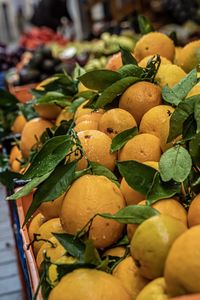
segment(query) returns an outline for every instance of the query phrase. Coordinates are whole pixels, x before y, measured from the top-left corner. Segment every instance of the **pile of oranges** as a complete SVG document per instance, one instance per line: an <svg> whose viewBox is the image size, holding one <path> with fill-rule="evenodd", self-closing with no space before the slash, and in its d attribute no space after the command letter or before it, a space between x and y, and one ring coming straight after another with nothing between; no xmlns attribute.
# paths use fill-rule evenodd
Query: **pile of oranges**
<svg viewBox="0 0 200 300"><path fill-rule="evenodd" d="M147 205L148 200L144 194L129 186L125 178L118 177L119 181L118 185L102 174L98 175L83 173L82 177L78 177L62 195L52 201L42 203L34 216L28 223L29 236L32 241L37 234L38 240L33 243L33 248L39 272L42 272L42 263L45 257L49 258L52 265L49 269L48 278L51 288L48 299L53 300L69 299L106 300L144 300L171 299L172 297L195 293L200 293L200 275L199 271L200 263L200 197L198 193L194 196L188 208L183 204L180 198L176 196L165 199L159 199L151 205L157 213L140 224L123 224L113 219L103 218L97 214L109 214L113 215L128 206L137 205L142 207ZM11 169L15 172L24 173L25 171L20 162L24 159L28 159L31 151L37 145L41 135L48 128L60 125L63 120L68 121L73 118L75 131L85 154L77 163L77 171L82 171L87 168L88 161L96 162L115 173L117 162L136 161L159 171L159 162L162 154L173 146L181 137L169 143L168 138L170 127L170 120L175 110L174 106L164 102L162 95L162 88L167 85L172 88L200 63L200 40L188 44L182 48L176 48L172 40L164 34L157 32L145 34L137 43L132 54L140 67L145 68L149 60L155 55L160 55L161 63L155 78L155 82L139 81L128 87L119 98L118 106L108 109L100 108L95 110L87 106L88 100L84 101L73 113L67 106L62 110L54 104L45 104L34 107L40 116L28 121L20 114L16 119L12 128L13 132L22 134L19 143L12 148L9 161ZM52 233L69 234L75 236L96 216L88 227L87 236L101 257L118 258L116 265L110 274L102 269L80 267L58 279L57 265L73 265L77 260ZM132 137L117 151L111 151L112 140L121 133L136 126L139 133ZM122 54L118 53L109 60L106 69L116 71L122 66ZM188 94L186 98L196 95L200 95L200 85L197 83ZM86 86L79 82L79 92L89 91ZM126 243L118 243L123 236L127 236ZM78 157L73 152L70 156L70 162Z"/></svg>

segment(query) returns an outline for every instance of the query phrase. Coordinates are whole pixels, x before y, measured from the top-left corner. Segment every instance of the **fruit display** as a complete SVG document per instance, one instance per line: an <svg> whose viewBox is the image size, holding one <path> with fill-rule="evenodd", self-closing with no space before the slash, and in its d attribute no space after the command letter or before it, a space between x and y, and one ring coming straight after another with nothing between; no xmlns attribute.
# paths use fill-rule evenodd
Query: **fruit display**
<svg viewBox="0 0 200 300"><path fill-rule="evenodd" d="M39 289L33 291L36 299L40 289L42 299L55 300L69 299L106 300L146 300L171 299L182 296L200 293L199 255L200 251L200 182L199 178L200 156L200 121L199 112L200 98L198 65L200 61L199 54L199 40L186 45L180 51L178 60L173 41L162 33L154 31L140 38L131 52L122 46L120 52L111 57L104 69L87 71L77 66L72 74L62 73L54 75L36 86L29 102L20 106L10 127L13 133L18 133L20 137L11 150L9 158L9 168L16 183L24 184L6 199L10 200L23 199L24 196L31 195L31 202L22 224L27 229L30 242L28 246L34 255L40 279Z"/></svg>

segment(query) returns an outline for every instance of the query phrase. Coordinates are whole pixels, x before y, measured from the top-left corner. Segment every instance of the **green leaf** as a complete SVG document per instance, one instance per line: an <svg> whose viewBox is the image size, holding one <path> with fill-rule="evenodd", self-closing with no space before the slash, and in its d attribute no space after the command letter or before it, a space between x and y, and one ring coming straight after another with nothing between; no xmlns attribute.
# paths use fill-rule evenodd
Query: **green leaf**
<svg viewBox="0 0 200 300"><path fill-rule="evenodd" d="M119 183L117 178L109 169L102 165L96 162L94 162L90 161L89 164L91 166L91 170L93 175L104 176L111 180L112 181L119 186Z"/></svg>
<svg viewBox="0 0 200 300"><path fill-rule="evenodd" d="M123 78L114 83L103 91L101 95L98 98L95 104L95 107L98 108L103 107L108 104L112 102L115 98L119 96L124 93L126 89L133 84L139 81L139 78L135 77L125 77L127 78Z"/></svg>
<svg viewBox="0 0 200 300"><path fill-rule="evenodd" d="M139 133L137 127L133 127L133 128L128 129L122 132L115 136L112 140L111 147L111 151L112 153L120 149L132 138Z"/></svg>
<svg viewBox="0 0 200 300"><path fill-rule="evenodd" d="M75 257L80 260L84 260L85 245L81 240L77 238L73 235L65 233L53 233L53 234L62 246L66 249L68 253L74 257Z"/></svg>
<svg viewBox="0 0 200 300"><path fill-rule="evenodd" d="M13 172L7 169L0 168L0 183L2 184L10 190L13 191L14 187L15 187L14 179L21 179L22 175L18 173Z"/></svg>
<svg viewBox="0 0 200 300"><path fill-rule="evenodd" d="M69 134L70 130L73 128L75 124L73 120L72 119L68 121L64 120L62 120L60 124L56 129L54 133L54 136L58 136L65 135Z"/></svg>
<svg viewBox="0 0 200 300"><path fill-rule="evenodd" d="M0 89L0 108L1 108L7 111L7 110L11 111L12 109L12 111L17 109L17 105L18 101L16 97L12 94L7 91L6 91L2 89Z"/></svg>
<svg viewBox="0 0 200 300"><path fill-rule="evenodd" d="M174 89L169 88L168 84L167 86L166 84L162 89L162 96L163 98L166 102L176 106L181 102L181 99L179 98L178 97L173 90Z"/></svg>
<svg viewBox="0 0 200 300"><path fill-rule="evenodd" d="M131 64L127 64L121 67L121 68L116 71L119 72L123 78L130 76L141 78L143 74L143 69L140 67L136 65Z"/></svg>
<svg viewBox="0 0 200 300"><path fill-rule="evenodd" d="M73 78L74 80L78 80L78 78L82 75L86 73L86 70L83 68L78 64L77 63L73 72Z"/></svg>
<svg viewBox="0 0 200 300"><path fill-rule="evenodd" d="M147 201L148 205L150 205L157 201L161 199L169 198L173 196L178 193L180 193L181 187L180 183L177 183L173 181L163 182L159 173L160 172L157 172L154 177L154 179L151 187L148 192L147 197Z"/></svg>
<svg viewBox="0 0 200 300"><path fill-rule="evenodd" d="M186 99L185 98L188 94L192 88L193 87L197 84L197 70L195 69L188 74L172 88L173 91L177 96L180 100Z"/></svg>
<svg viewBox="0 0 200 300"><path fill-rule="evenodd" d="M134 205L129 205L131 206L127 206L119 211L115 214L104 213L99 215L101 216L108 219L112 219L117 221L122 224L139 224L146 220L147 219L154 216L159 215L159 212L151 207L150 206Z"/></svg>
<svg viewBox="0 0 200 300"><path fill-rule="evenodd" d="M146 16L139 15L138 18L138 22L140 33L143 35L148 33L154 31L153 25L151 23L148 18L144 17Z"/></svg>
<svg viewBox="0 0 200 300"><path fill-rule="evenodd" d="M147 64L145 68L144 70L143 68L143 79L144 79L153 83L155 82L155 77L157 73L161 63L161 60L160 55L156 55L154 56L148 60Z"/></svg>
<svg viewBox="0 0 200 300"><path fill-rule="evenodd" d="M183 124L186 119L194 112L194 107L196 100L197 102L199 98L198 96L195 96L191 97L186 100L181 101L173 113L170 119L170 129L168 138L167 142L171 142L173 140L182 133L183 128Z"/></svg>
<svg viewBox="0 0 200 300"><path fill-rule="evenodd" d="M164 182L168 181L172 179L178 182L182 182L186 179L189 174L191 170L192 165L192 161L190 155L186 149L179 145L176 146L167 150L161 157L159 164L159 168L161 177Z"/></svg>
<svg viewBox="0 0 200 300"><path fill-rule="evenodd" d="M86 240L85 245L84 261L86 264L90 264L95 266L98 267L102 262L99 254L92 241L90 240Z"/></svg>
<svg viewBox="0 0 200 300"><path fill-rule="evenodd" d="M109 70L93 70L95 71L90 71L82 75L79 79L87 88L95 90L103 90L105 89L115 82L121 79L121 75L117 72Z"/></svg>
<svg viewBox="0 0 200 300"><path fill-rule="evenodd" d="M196 132L197 134L200 133L200 94L199 96L199 100L195 102L194 109L194 119L195 117L197 127Z"/></svg>
<svg viewBox="0 0 200 300"><path fill-rule="evenodd" d="M51 172L45 174L44 175L39 177L35 177L29 182L19 190L17 192L10 196L5 199L10 200L14 200L22 197L29 194L30 192L40 184L47 179Z"/></svg>
<svg viewBox="0 0 200 300"><path fill-rule="evenodd" d="M81 97L77 99L72 102L69 107L69 112L75 113L75 112L80 105L86 101L86 99L82 97Z"/></svg>
<svg viewBox="0 0 200 300"><path fill-rule="evenodd" d="M28 101L27 103L23 104L24 103L19 103L18 105L19 109L23 115L27 120L30 120L34 118L38 117L38 115L33 107L33 101Z"/></svg>
<svg viewBox="0 0 200 300"><path fill-rule="evenodd" d="M194 115L193 113L184 121L183 125L182 134L182 140L187 141L192 139L196 134L196 127L197 129L195 118L194 120Z"/></svg>
<svg viewBox="0 0 200 300"><path fill-rule="evenodd" d="M137 191L145 195L147 194L151 186L154 179L154 174L155 176L156 171L155 169L148 166L139 162L129 160L131 161L118 162L117 165L118 168L120 173L125 179L129 186L136 190Z"/></svg>
<svg viewBox="0 0 200 300"><path fill-rule="evenodd" d="M30 179L35 177L39 177L51 171L58 165L60 161L64 159L68 151L72 148L73 144L69 137L65 136L61 135L63 136L57 136L52 138L46 142L40 150L35 156L30 166L24 175L25 180L26 179Z"/></svg>
<svg viewBox="0 0 200 300"><path fill-rule="evenodd" d="M34 203L38 203L39 205L43 202L47 202L55 199L62 195L63 193L67 191L67 190L74 180L75 178L75 173L77 162L76 160L64 165L62 164L58 165L50 175L38 188L34 195Z"/></svg>
<svg viewBox="0 0 200 300"><path fill-rule="evenodd" d="M137 66L138 65L137 61L133 55L130 51L124 48L120 47L121 54L123 65L131 65L129 64Z"/></svg>
<svg viewBox="0 0 200 300"><path fill-rule="evenodd" d="M64 107L71 104L71 97L67 97L67 96L59 92L49 91L51 92L48 92L43 96L40 98L35 100L36 105L41 104L56 104L60 106Z"/></svg>
<svg viewBox="0 0 200 300"><path fill-rule="evenodd" d="M193 161L196 165L196 166L200 167L200 133L196 135L189 143L189 151Z"/></svg>

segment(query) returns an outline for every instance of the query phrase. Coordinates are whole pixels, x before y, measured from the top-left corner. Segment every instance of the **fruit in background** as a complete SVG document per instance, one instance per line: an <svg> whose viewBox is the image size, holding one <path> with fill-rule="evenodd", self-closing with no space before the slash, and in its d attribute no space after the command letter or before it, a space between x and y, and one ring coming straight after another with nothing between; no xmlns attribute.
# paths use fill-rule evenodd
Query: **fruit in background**
<svg viewBox="0 0 200 300"><path fill-rule="evenodd" d="M169 299L166 289L166 286L165 279L162 277L155 279L146 285L137 296L136 300L165 300Z"/></svg>
<svg viewBox="0 0 200 300"><path fill-rule="evenodd" d="M37 255L37 254L41 247L45 242L45 240L47 240L52 237L53 237L52 233L63 233L65 232L63 229L59 218L53 218L43 223L38 229L35 233L38 235L38 239L43 239L40 241L35 241L33 245L34 254Z"/></svg>
<svg viewBox="0 0 200 300"><path fill-rule="evenodd" d="M197 67L200 63L200 40L197 40L190 43L186 44L186 46L182 49L180 57L181 66L185 72L189 72L193 69Z"/></svg>
<svg viewBox="0 0 200 300"><path fill-rule="evenodd" d="M200 194L198 194L192 201L189 207L188 216L188 221L189 227L195 226L196 225L200 225Z"/></svg>
<svg viewBox="0 0 200 300"><path fill-rule="evenodd" d="M112 171L114 170L115 166L115 162L117 157L117 153L111 153L110 150L112 140L104 133L97 130L84 130L86 131L82 131L78 132L78 137L88 160L99 163L103 165ZM81 170L87 167L87 161L85 157L83 156L78 162L78 169ZM71 155L70 159L73 159L74 155Z"/></svg>
<svg viewBox="0 0 200 300"><path fill-rule="evenodd" d="M118 278L129 294L133 300L136 299L136 298L138 294L148 282L148 280L141 276L135 263L132 257L130 256L122 260L114 269L112 273L114 277Z"/></svg>
<svg viewBox="0 0 200 300"><path fill-rule="evenodd" d="M28 231L30 240L31 242L34 238L34 234L36 234L36 231L37 233L41 225L45 222L46 222L46 220L44 216L40 213L36 213L38 214L36 215L32 218L28 227Z"/></svg>
<svg viewBox="0 0 200 300"><path fill-rule="evenodd" d="M62 123L61 122L65 120L66 121L68 121L72 119L74 114L75 113L72 113L69 109L69 107L64 107L66 108L62 109L60 113L57 117L56 122L55 121L56 126L58 126Z"/></svg>
<svg viewBox="0 0 200 300"><path fill-rule="evenodd" d="M119 149L118 157L119 161L134 160L141 162L150 161L159 161L160 159L161 153L160 142L159 138L154 135L146 133L142 133L144 134L139 134L130 139L124 146L120 151Z"/></svg>
<svg viewBox="0 0 200 300"><path fill-rule="evenodd" d="M27 121L25 117L21 114L19 114L15 119L11 128L11 131L14 133L21 133Z"/></svg>
<svg viewBox="0 0 200 300"><path fill-rule="evenodd" d="M135 232L131 241L131 254L137 265L139 269L141 275L150 280L163 276L165 263L167 256L172 245L177 238L183 233L187 230L187 228L184 223L177 219L168 215L164 215L160 214L160 215L149 218L139 225Z"/></svg>
<svg viewBox="0 0 200 300"><path fill-rule="evenodd" d="M38 104L34 106L35 111L37 112L40 117L45 119L52 120L56 119L60 113L62 109L59 106L55 104Z"/></svg>
<svg viewBox="0 0 200 300"><path fill-rule="evenodd" d="M38 269L40 270L41 263L43 262L44 258L44 253L50 260L50 262L54 263L61 257L66 254L66 249L61 245L57 239L54 236L50 238L45 242L44 243L40 248L37 254L36 261Z"/></svg>
<svg viewBox="0 0 200 300"><path fill-rule="evenodd" d="M139 61L138 65L143 68L145 68L147 65L148 61L154 57L154 55L150 55L146 57L145 57L140 61ZM165 57L161 56L160 55L161 63L162 64L172 64L172 62Z"/></svg>
<svg viewBox="0 0 200 300"><path fill-rule="evenodd" d="M115 108L107 111L103 114L99 122L99 130L103 132L108 135L111 139L115 137L118 134L125 130L129 129L133 127L137 127L137 123L133 117L129 112L119 108Z"/></svg>
<svg viewBox="0 0 200 300"><path fill-rule="evenodd" d="M105 68L109 70L116 71L121 67L122 67L123 63L122 64L121 52L118 53L113 55L108 61Z"/></svg>
<svg viewBox="0 0 200 300"><path fill-rule="evenodd" d="M104 176L88 175L84 175L75 181L74 181L70 188L67 192L64 199L60 215L61 222L64 230L70 234L75 234L82 229L88 222L92 218L98 213L109 213L114 214L125 206L125 201L119 188L114 183ZM103 249L110 246L120 238L124 226L115 221L96 216L94 219L89 229L89 238L93 240L95 247Z"/></svg>
<svg viewBox="0 0 200 300"><path fill-rule="evenodd" d="M20 162L22 159L22 155L21 151L18 146L19 145L14 145L11 149L9 159L9 163L10 167L13 172L19 172L21 167L21 163Z"/></svg>
<svg viewBox="0 0 200 300"><path fill-rule="evenodd" d="M80 299L83 300L102 300L102 296L106 300L131 300L131 298L119 280L113 276L102 271L97 270L93 269L83 269L79 269L72 272L64 276L55 288L51 291L48 300L65 300L67 295L68 300Z"/></svg>
<svg viewBox="0 0 200 300"><path fill-rule="evenodd" d="M171 61L173 61L175 53L175 47L173 41L166 35L162 33L158 32L151 32L146 34L141 38L139 40L136 44L134 50L134 55L138 61L140 61L145 57L149 55L156 55L158 54L164 57L165 57Z"/></svg>
<svg viewBox="0 0 200 300"><path fill-rule="evenodd" d="M53 124L46 120L41 118L34 118L26 123L21 134L21 149L22 153L25 158L28 158L28 156L32 147L36 144L39 139L41 135L46 129L46 128L50 128L54 125Z"/></svg>
<svg viewBox="0 0 200 300"><path fill-rule="evenodd" d="M153 107L158 105L161 104L161 89L156 85L149 82L138 82L127 88L120 98L119 104L119 108L123 109L127 111L132 114L138 125L139 125L140 122L143 116L147 111Z"/></svg>
<svg viewBox="0 0 200 300"><path fill-rule="evenodd" d="M199 286L200 278L200 271L199 273L200 265L200 238L199 240L200 232L200 224L191 228L178 237L172 246L169 252L166 262L164 275L167 287L168 293L172 296L179 296L187 294L198 293L200 292L200 284Z"/></svg>
<svg viewBox="0 0 200 300"><path fill-rule="evenodd" d="M40 212L41 213L42 213L46 220L59 217L60 212L62 205L63 200L64 198L64 194L54 200L46 202L43 202L38 209Z"/></svg>
<svg viewBox="0 0 200 300"><path fill-rule="evenodd" d="M175 85L182 79L186 76L186 74L182 68L176 65L170 64L165 65L161 64L159 68L155 78L158 83L160 86L161 87L165 87L163 86L167 85L171 88Z"/></svg>

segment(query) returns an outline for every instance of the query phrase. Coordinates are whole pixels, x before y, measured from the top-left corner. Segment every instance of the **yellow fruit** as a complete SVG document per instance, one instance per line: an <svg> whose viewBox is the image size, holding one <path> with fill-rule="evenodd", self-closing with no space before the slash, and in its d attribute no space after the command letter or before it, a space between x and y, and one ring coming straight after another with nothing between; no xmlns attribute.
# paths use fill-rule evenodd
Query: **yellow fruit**
<svg viewBox="0 0 200 300"><path fill-rule="evenodd" d="M189 207L188 216L188 221L189 227L195 226L196 225L200 225L200 194L198 194L192 201Z"/></svg>
<svg viewBox="0 0 200 300"><path fill-rule="evenodd" d="M39 228L36 233L37 235L38 233L38 239L43 239L47 240L53 236L52 233L63 233L65 232L62 227L61 224L60 219L58 218L54 218L52 219L47 221L39 227ZM46 241L36 241L33 246L35 256L38 252L41 247L45 242Z"/></svg>
<svg viewBox="0 0 200 300"><path fill-rule="evenodd" d="M166 35L162 33L158 32L151 32L149 33L144 35L136 44L134 50L134 54L137 60L140 61L145 57L150 55L154 55L158 54L162 56L167 58L168 60L173 61L175 53L175 47L173 41Z"/></svg>
<svg viewBox="0 0 200 300"><path fill-rule="evenodd" d="M66 251L65 249L59 242L55 237L50 237L47 242L44 242L42 246L40 248L37 255L36 260L37 266L39 270L42 262L43 262L45 254L48 257L52 263L56 262L57 258L58 259L66 253Z"/></svg>
<svg viewBox="0 0 200 300"><path fill-rule="evenodd" d="M66 121L68 121L72 119L74 114L73 113L69 111L69 107L67 107L63 109L58 116L55 123L57 127L58 126L62 123L61 122L65 120Z"/></svg>
<svg viewBox="0 0 200 300"><path fill-rule="evenodd" d="M143 116L147 111L153 107L158 105L161 104L161 92L160 88L156 85L149 82L146 82L142 81L144 82L139 82L134 84L127 89L122 95L120 98L119 105L120 108L125 110L132 114L137 123L138 124L139 124Z"/></svg>
<svg viewBox="0 0 200 300"><path fill-rule="evenodd" d="M182 49L184 48L180 47L175 47L175 51L174 64L179 65L177 66L181 66L181 57Z"/></svg>
<svg viewBox="0 0 200 300"><path fill-rule="evenodd" d="M109 110L103 114L99 122L99 130L103 132L108 135L111 139L123 131L129 129L133 127L137 127L137 123L133 117L129 112L119 108L115 108Z"/></svg>
<svg viewBox="0 0 200 300"><path fill-rule="evenodd" d="M154 55L150 55L145 57L137 64L141 67L144 68L147 66L148 61L154 57ZM160 55L161 63L162 64L172 64L172 62L165 57L161 56Z"/></svg>
<svg viewBox="0 0 200 300"><path fill-rule="evenodd" d="M62 205L63 200L64 198L64 194L62 195L56 199L52 201L47 202L43 202L40 206L38 210L45 216L46 220L59 217L60 212Z"/></svg>
<svg viewBox="0 0 200 300"><path fill-rule="evenodd" d="M19 115L15 118L15 119L11 128L12 132L15 133L21 133L27 121L25 117L21 114Z"/></svg>
<svg viewBox="0 0 200 300"><path fill-rule="evenodd" d="M84 151L87 158L91 161L93 161L101 164L105 166L110 170L114 170L116 158L116 153L111 153L110 150L112 140L104 133L97 130L86 130L78 133L78 138L79 138ZM84 156L78 163L78 168L79 170L83 169L87 167L87 161Z"/></svg>
<svg viewBox="0 0 200 300"><path fill-rule="evenodd" d="M30 222L28 229L28 230L30 241L32 241L34 237L34 234L37 233L40 227L46 220L44 216L40 213L37 214L37 215L33 217L33 218Z"/></svg>
<svg viewBox="0 0 200 300"><path fill-rule="evenodd" d="M121 52L120 52L116 54L115 54L112 56L111 57L108 61L105 68L109 70L116 71L121 67L123 66L121 55ZM132 55L134 58L133 54Z"/></svg>
<svg viewBox="0 0 200 300"><path fill-rule="evenodd" d="M172 106L166 105L159 105L155 107L154 107L144 114L144 115L141 121L139 129L140 133L148 133L156 136L160 139L161 145L162 150L164 150L166 146L167 139L169 134L169 130L170 118L173 112L174 112L174 108ZM169 128L168 129L168 130L165 129ZM162 124L165 123L164 125Z"/></svg>
<svg viewBox="0 0 200 300"><path fill-rule="evenodd" d="M126 249L126 248L122 246L118 246L116 247L107 249L103 254L103 257L108 256L123 257L125 255Z"/></svg>
<svg viewBox="0 0 200 300"><path fill-rule="evenodd" d="M165 300L169 299L166 289L166 284L163 276L152 281L146 285L138 295L136 299L137 300Z"/></svg>
<svg viewBox="0 0 200 300"><path fill-rule="evenodd" d="M84 107L89 101L87 100L81 104L77 109L74 116L75 121L79 118L86 114L89 114L95 112L102 113L105 111L102 109L94 110L90 108L86 108Z"/></svg>
<svg viewBox="0 0 200 300"><path fill-rule="evenodd" d="M41 118L46 118L44 119L52 120L56 119L59 114L60 114L61 110L61 108L55 104L37 104L39 105L35 105L34 108L35 110Z"/></svg>
<svg viewBox="0 0 200 300"><path fill-rule="evenodd" d="M48 300L94 300L131 300L131 298L118 279L111 275L105 272L93 269L78 269L64 276L58 284L50 293Z"/></svg>
<svg viewBox="0 0 200 300"><path fill-rule="evenodd" d="M177 219L183 222L187 228L187 212L180 202L172 198L167 198L169 199L162 199L152 204L151 207L157 210L163 215L168 215ZM137 224L128 224L127 226L127 230L129 241L132 238L138 226ZM146 204L146 200L144 200L138 203L140 205L144 205Z"/></svg>
<svg viewBox="0 0 200 300"><path fill-rule="evenodd" d="M135 232L131 241L131 254L137 265L139 269L141 275L148 279L154 279L163 276L165 263L168 254L171 247L174 242L187 228L184 223L175 218L168 215L163 215L161 214L156 216L149 218L139 225Z"/></svg>
<svg viewBox="0 0 200 300"><path fill-rule="evenodd" d="M197 40L189 43L182 49L181 54L180 61L181 59L181 66L185 72L189 72L193 69L197 67L200 62L200 40Z"/></svg>
<svg viewBox="0 0 200 300"><path fill-rule="evenodd" d="M37 142L41 135L46 129L46 128L50 128L54 125L48 121L41 118L34 118L26 123L22 132L21 137L21 150L24 157L27 158L31 149Z"/></svg>
<svg viewBox="0 0 200 300"><path fill-rule="evenodd" d="M79 124L80 122L87 121L94 121L98 123L99 125L99 122L104 112L102 111L104 110L100 110L98 111L92 111L89 113L85 114L81 116L76 119L76 124Z"/></svg>
<svg viewBox="0 0 200 300"><path fill-rule="evenodd" d="M67 233L74 234L81 230L94 215L98 213L109 213L114 214L125 206L125 201L118 187L106 177L93 175L85 175L75 180L67 192L63 203L60 216L62 225L64 229ZM97 216L93 221L91 226L89 229L89 238L93 240L95 247L100 248L108 247L118 240L120 237L124 226L115 221L107 219Z"/></svg>
<svg viewBox="0 0 200 300"><path fill-rule="evenodd" d="M200 93L200 84L199 83L197 84L191 89L186 98L193 97L191 96L199 95Z"/></svg>
<svg viewBox="0 0 200 300"><path fill-rule="evenodd" d="M79 123L74 127L74 130L77 132L88 130L98 130L98 123L95 121L83 121Z"/></svg>
<svg viewBox="0 0 200 300"><path fill-rule="evenodd" d="M160 142L159 138L154 135L146 133L141 134L137 135L128 141L125 145L119 152L118 157L120 161L133 160L140 161L138 162L153 161L159 161L160 159L161 153Z"/></svg>
<svg viewBox="0 0 200 300"><path fill-rule="evenodd" d="M161 64L159 68L155 78L158 83L161 87L165 87L163 86L167 85L171 88L175 85L186 76L186 74L182 68L176 65L172 64Z"/></svg>
<svg viewBox="0 0 200 300"><path fill-rule="evenodd" d="M148 282L148 280L141 276L135 263L132 257L130 256L123 260L114 268L113 273L112 273L114 277L118 278L129 294L132 298L130 299L135 299L138 294Z"/></svg>
<svg viewBox="0 0 200 300"><path fill-rule="evenodd" d="M21 167L21 163L20 162L22 159L22 154L18 146L19 145L14 145L11 150L9 158L9 163L11 170L15 172L19 172Z"/></svg>
<svg viewBox="0 0 200 300"><path fill-rule="evenodd" d="M200 284L199 286L200 278L200 238L199 240L200 232L200 224L189 229L176 239L171 248L168 255L166 262L164 275L166 282L167 290L171 296L176 296L195 293L200 293Z"/></svg>
<svg viewBox="0 0 200 300"><path fill-rule="evenodd" d="M124 178L123 177L120 185L120 189L126 201L126 204L129 205L133 205L138 203L144 199L145 197L144 195L138 192L134 189L130 187Z"/></svg>

